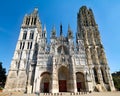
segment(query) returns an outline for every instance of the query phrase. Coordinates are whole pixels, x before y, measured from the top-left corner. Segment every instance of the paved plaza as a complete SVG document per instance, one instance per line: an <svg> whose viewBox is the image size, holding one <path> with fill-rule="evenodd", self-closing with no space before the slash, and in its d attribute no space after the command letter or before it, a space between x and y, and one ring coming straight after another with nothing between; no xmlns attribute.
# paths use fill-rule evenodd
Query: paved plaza
<svg viewBox="0 0 120 96"><path fill-rule="evenodd" d="M58 93L52 94L46 93L48 94L42 93L38 95L39 94L25 94L18 92L13 92L11 93L7 92L3 93L5 92L1 93L0 92L0 96L120 96L120 92L99 92L85 93L71 93L73 94L69 93L62 93L56 94Z"/></svg>

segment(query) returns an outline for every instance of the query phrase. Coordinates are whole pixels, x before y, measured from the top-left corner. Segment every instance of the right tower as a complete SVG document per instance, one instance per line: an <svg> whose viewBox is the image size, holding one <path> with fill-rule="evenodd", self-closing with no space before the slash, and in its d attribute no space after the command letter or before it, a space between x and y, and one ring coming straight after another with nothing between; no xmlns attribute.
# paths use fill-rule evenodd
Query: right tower
<svg viewBox="0 0 120 96"><path fill-rule="evenodd" d="M110 73L110 69L108 65L104 50L103 46L101 42L100 35L98 28L98 26L95 21L93 13L91 9L87 9L87 7L86 6L82 6L79 11L77 15L77 28L76 41L78 46L80 40L83 40L84 42L85 50L87 61L88 66L91 74L93 88L91 89L95 89L97 91L107 91L109 90L114 91L115 89L113 82L113 81L112 77Z"/></svg>

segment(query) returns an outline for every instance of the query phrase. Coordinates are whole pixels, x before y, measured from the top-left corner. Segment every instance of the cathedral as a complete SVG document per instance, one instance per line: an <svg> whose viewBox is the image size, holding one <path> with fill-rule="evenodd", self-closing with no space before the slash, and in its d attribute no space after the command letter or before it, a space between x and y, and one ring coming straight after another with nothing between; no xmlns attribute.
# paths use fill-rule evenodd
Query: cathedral
<svg viewBox="0 0 120 96"><path fill-rule="evenodd" d="M60 24L60 35L56 37L56 30L54 25L52 29L51 27L50 38L50 42L47 41L47 29L45 25L42 29L42 26L41 21L38 14L38 10L36 7L34 10L31 14L26 14L24 17L23 22L20 29L20 33L19 36L11 63L10 69L9 70L5 87L4 91L17 91L29 93L36 93L34 92L43 93L50 93L69 92L92 91L115 91L115 87L114 86L112 77L110 73L110 69L108 65L104 50L103 44L101 42L100 33L98 29L98 25L96 24L92 10L86 7L87 6L82 6L79 10L77 14L77 32L74 34L77 36L73 36L73 33L70 27L70 25L68 25L68 30L66 36L63 35L62 24ZM75 41L73 37L77 37L75 39Z"/></svg>

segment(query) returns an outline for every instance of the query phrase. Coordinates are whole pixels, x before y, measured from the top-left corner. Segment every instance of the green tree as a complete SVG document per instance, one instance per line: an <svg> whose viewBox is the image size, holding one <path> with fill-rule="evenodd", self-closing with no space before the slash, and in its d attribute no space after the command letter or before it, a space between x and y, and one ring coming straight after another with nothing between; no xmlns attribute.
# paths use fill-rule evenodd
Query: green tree
<svg viewBox="0 0 120 96"><path fill-rule="evenodd" d="M6 78L6 69L2 67L2 62L0 62L0 87L3 88L5 84Z"/></svg>
<svg viewBox="0 0 120 96"><path fill-rule="evenodd" d="M112 75L114 83L116 89L120 91L120 71L112 73Z"/></svg>

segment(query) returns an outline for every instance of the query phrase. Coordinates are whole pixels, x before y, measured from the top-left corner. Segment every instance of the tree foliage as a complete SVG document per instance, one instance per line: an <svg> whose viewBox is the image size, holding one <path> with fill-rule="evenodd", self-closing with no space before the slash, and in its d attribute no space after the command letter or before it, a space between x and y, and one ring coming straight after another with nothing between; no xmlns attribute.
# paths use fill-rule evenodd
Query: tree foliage
<svg viewBox="0 0 120 96"><path fill-rule="evenodd" d="M112 75L114 83L116 89L120 91L120 71L117 72L113 73L112 74Z"/></svg>
<svg viewBox="0 0 120 96"><path fill-rule="evenodd" d="M3 88L5 84L6 78L6 69L2 67L2 62L0 62L0 87L2 87Z"/></svg>

